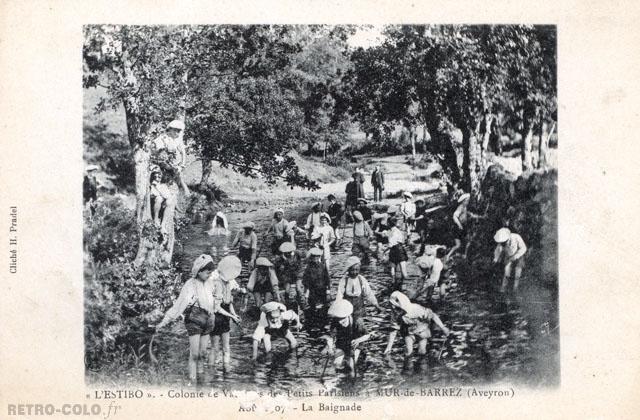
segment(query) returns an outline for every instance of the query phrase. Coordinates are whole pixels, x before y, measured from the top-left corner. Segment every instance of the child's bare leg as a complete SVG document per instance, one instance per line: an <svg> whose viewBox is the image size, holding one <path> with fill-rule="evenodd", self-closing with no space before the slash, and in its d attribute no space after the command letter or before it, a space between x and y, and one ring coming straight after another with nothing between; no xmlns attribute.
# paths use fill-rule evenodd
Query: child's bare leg
<svg viewBox="0 0 640 420"><path fill-rule="evenodd" d="M207 348L209 344L210 340L209 335L200 335L199 353L199 357L197 363L197 370L198 374L204 374L204 362L207 357Z"/></svg>
<svg viewBox="0 0 640 420"><path fill-rule="evenodd" d="M212 335L212 340L211 349L209 355L209 366L212 367L216 365L217 361L217 353L220 340L220 336L216 335L214 335L213 337Z"/></svg>
<svg viewBox="0 0 640 420"><path fill-rule="evenodd" d="M295 337L291 331L289 330L288 329L286 336L285 334L285 339L288 341L290 349L295 349L297 346L297 341Z"/></svg>
<svg viewBox="0 0 640 420"><path fill-rule="evenodd" d="M230 362L230 332L226 332L222 334L222 340L223 362L226 367Z"/></svg>
<svg viewBox="0 0 640 420"><path fill-rule="evenodd" d="M427 352L427 346L428 340L426 339L421 339L419 342L418 347L418 351L420 355L425 355Z"/></svg>
<svg viewBox="0 0 640 420"><path fill-rule="evenodd" d="M200 356L200 335L195 335L189 336L189 353L188 368L189 380L193 382L197 380L197 367Z"/></svg>
<svg viewBox="0 0 640 420"><path fill-rule="evenodd" d="M408 335L409 336L406 336L404 340L405 342L405 354L407 357L411 355L413 352L413 350L414 340L412 336Z"/></svg>

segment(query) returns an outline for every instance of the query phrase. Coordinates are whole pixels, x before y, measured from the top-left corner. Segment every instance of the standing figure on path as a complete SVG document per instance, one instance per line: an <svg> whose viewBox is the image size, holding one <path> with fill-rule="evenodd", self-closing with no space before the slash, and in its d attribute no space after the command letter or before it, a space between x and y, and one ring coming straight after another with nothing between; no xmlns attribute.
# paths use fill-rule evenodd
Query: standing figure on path
<svg viewBox="0 0 640 420"><path fill-rule="evenodd" d="M406 249L404 245L405 237L402 229L403 225L403 221L401 217L398 217L389 221L390 230L386 232L389 242L389 254L390 272L394 288L401 290L403 282L408 277L407 274L406 262L408 261L408 257ZM396 269L400 267L401 278L400 282L396 282Z"/></svg>
<svg viewBox="0 0 640 420"><path fill-rule="evenodd" d="M250 274L247 285L247 290L253 293L257 308L261 307L263 303L273 300L280 301L279 282L272 263L266 257L260 257L256 259L256 266Z"/></svg>
<svg viewBox="0 0 640 420"><path fill-rule="evenodd" d="M513 292L517 291L524 266L524 256L527 250L527 246L520 235L512 232L507 228L501 228L495 234L494 239L497 244L494 254L494 264L499 263L503 264L504 268L504 272L500 292L505 293L512 270L514 268L514 273Z"/></svg>
<svg viewBox="0 0 640 420"><path fill-rule="evenodd" d="M363 198L359 198L358 201L357 206L357 210L361 213L363 217L365 222L370 223L371 223L372 217L372 212L370 208L368 206L368 201Z"/></svg>
<svg viewBox="0 0 640 420"><path fill-rule="evenodd" d="M376 165L374 170L371 176L371 183L373 187L374 191L374 201L378 202L383 199L384 183L384 174L380 169L378 165Z"/></svg>
<svg viewBox="0 0 640 420"><path fill-rule="evenodd" d="M347 274L340 279L337 289L336 300L344 299L350 302L353 308L353 318L358 319L365 316L365 300L379 310L383 310L379 304L376 297L367 280L360 273L361 262L359 258L353 256L348 258L346 263L347 269Z"/></svg>
<svg viewBox="0 0 640 420"><path fill-rule="evenodd" d="M241 319L236 313L233 303L232 291L235 285L235 280L240 274L242 265L239 259L235 256L226 256L220 260L217 269L213 273L212 277L213 285L213 293L215 317L214 328L211 333L212 339L211 351L209 357L209 367L214 367L217 362L217 353L221 339L222 341L223 366L227 369L230 361L230 321L232 320L239 324Z"/></svg>
<svg viewBox="0 0 640 420"><path fill-rule="evenodd" d="M257 360L259 346L260 342L263 342L265 353L270 353L272 346L272 338L284 338L288 343L290 349L295 349L297 346L297 341L289 327L294 326L299 330L301 327L301 323L297 313L292 310L287 310L286 306L278 302L269 302L264 304L260 307L261 313L258 323L252 337L253 341L253 360Z"/></svg>
<svg viewBox="0 0 640 420"><path fill-rule="evenodd" d="M207 232L209 236L211 236L212 241L211 254L215 257L223 257L228 251L227 243L230 232L228 229L228 222L226 217L222 212L218 211L212 220L211 227Z"/></svg>
<svg viewBox="0 0 640 420"><path fill-rule="evenodd" d="M308 215L305 226L306 231L309 239L310 239L314 232L315 234L315 230L320 224L320 217L322 208L322 204L319 202L313 204L312 209L312 213Z"/></svg>
<svg viewBox="0 0 640 420"><path fill-rule="evenodd" d="M317 242L319 237L319 246L324 252L324 261L327 267L328 272L330 270L331 246L336 242L336 236L334 231L330 224L331 219L327 213L322 213L320 219L320 226L316 230L316 234L315 239Z"/></svg>
<svg viewBox="0 0 640 420"><path fill-rule="evenodd" d="M426 290L424 297L427 304L431 304L432 297L435 287L439 287L439 295L441 302L446 293L446 283L443 274L444 265L442 260L445 255L444 248L427 247L424 254L416 259L416 263L422 272L421 279L416 289L413 299L415 300L423 296Z"/></svg>
<svg viewBox="0 0 640 420"><path fill-rule="evenodd" d="M415 225L416 205L411 201L413 197L410 192L403 192L403 198L404 200L400 207L400 212L403 217L405 221L404 225L405 229L405 237L408 242L410 238L412 229L416 226Z"/></svg>
<svg viewBox="0 0 640 420"><path fill-rule="evenodd" d="M366 264L370 259L370 245L369 240L373 235L373 231L365 221L363 216L360 211L354 211L353 215L354 216L352 253L352 255L357 256L362 255L363 260Z"/></svg>
<svg viewBox="0 0 640 420"><path fill-rule="evenodd" d="M352 175L353 180L346 184L345 192L346 194L345 209L345 213L347 217L346 223L352 223L352 211L356 208L357 204L357 200L360 198L364 198L364 194L360 180L360 176L359 172L354 172Z"/></svg>
<svg viewBox="0 0 640 420"><path fill-rule="evenodd" d="M165 314L162 320L156 327L156 332L184 313L184 322L189 338L189 356L188 365L189 379L193 382L197 381L198 374L204 374L204 362L209 341L209 335L214 329L214 307L213 282L210 277L215 268L215 264L210 256L202 254L195 259L191 272L191 278L184 283L177 299L172 306Z"/></svg>
<svg viewBox="0 0 640 420"><path fill-rule="evenodd" d="M304 295L310 309L317 319L327 303L327 296L330 292L330 280L329 273L322 259L324 251L322 249L314 247L309 252L308 262L303 275L301 283L304 289Z"/></svg>
<svg viewBox="0 0 640 420"><path fill-rule="evenodd" d="M185 194L189 194L189 190L183 179L182 174L186 164L186 151L183 139L183 133L185 126L184 122L179 120L174 120L169 123L166 131L156 138L153 142L153 147L154 155L161 161L165 162L171 166L175 173L176 180Z"/></svg>
<svg viewBox="0 0 640 420"><path fill-rule="evenodd" d="M431 336L430 323L435 323L445 336L449 335L450 331L444 324L436 313L420 305L411 302L407 296L398 291L394 291L390 296L389 301L393 309L392 322L392 330L389 336L386 348L383 354L390 354L394 342L398 332L404 338L405 344L405 356L410 356L413 352L414 343L418 341L418 353L424 356L427 352L427 348L428 340Z"/></svg>
<svg viewBox="0 0 640 420"><path fill-rule="evenodd" d="M237 245L239 245L238 256L242 263L248 263L249 270L253 270L257 254L257 236L254 231L255 227L255 222L249 221L242 224L242 230L237 233L232 243L232 249Z"/></svg>
<svg viewBox="0 0 640 420"><path fill-rule="evenodd" d="M326 335L326 346L321 353L334 356L334 365L336 369L340 369L346 363L351 376L355 376L355 366L358 360L360 353L359 345L370 339L371 335L367 331L361 319L357 320L352 317L353 307L349 301L343 299L334 301L328 311L328 316L333 319L331 330L335 335L335 339Z"/></svg>
<svg viewBox="0 0 640 420"><path fill-rule="evenodd" d="M284 292L284 300L288 307L294 307L294 303L302 304L302 295L298 293L298 288L297 286L300 272L302 268L302 258L296 251L295 245L290 242L285 242L279 247L280 255L276 257L274 265L276 274L279 281L279 290Z"/></svg>
<svg viewBox="0 0 640 420"><path fill-rule="evenodd" d="M279 207L274 213L273 219L272 223L269 228L265 234L265 236L272 232L274 236L271 246L271 251L273 255L277 255L279 247L283 243L291 240L291 238L287 237L288 225L288 221L283 217L284 211Z"/></svg>
<svg viewBox="0 0 640 420"><path fill-rule="evenodd" d="M327 213L331 219L331 226L334 230L337 239L341 239L339 232L339 226L344 212L341 204L336 201L336 197L332 194L329 194L327 198L329 202ZM335 242L332 248L335 249Z"/></svg>

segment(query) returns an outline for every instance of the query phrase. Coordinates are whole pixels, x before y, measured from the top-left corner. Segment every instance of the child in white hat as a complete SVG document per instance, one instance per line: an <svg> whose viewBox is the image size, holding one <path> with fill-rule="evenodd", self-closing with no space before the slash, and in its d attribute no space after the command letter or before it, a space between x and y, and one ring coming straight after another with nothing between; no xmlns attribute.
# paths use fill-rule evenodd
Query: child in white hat
<svg viewBox="0 0 640 420"><path fill-rule="evenodd" d="M209 335L214 329L215 310L213 292L213 281L210 277L215 268L214 260L208 255L203 254L195 259L191 272L191 277L182 287L178 297L172 306L165 314L161 322L156 326L156 330L160 330L166 325L184 313L184 320L186 329L189 336L189 356L188 365L189 379L195 382L199 373L204 373L204 361L209 341Z"/></svg>
<svg viewBox="0 0 640 420"><path fill-rule="evenodd" d="M231 247L234 248L238 244L238 256L242 263L248 263L249 270L253 269L257 255L257 236L255 232L255 222L249 221L242 224L242 230L239 231L233 241Z"/></svg>
<svg viewBox="0 0 640 420"><path fill-rule="evenodd" d="M524 266L524 256L527 251L527 247L524 241L520 235L512 232L507 228L500 228L493 237L497 245L494 254L494 264L501 263L504 267L504 272L500 292L505 293L512 270L514 268L514 275L513 292L517 291Z"/></svg>
<svg viewBox="0 0 640 420"><path fill-rule="evenodd" d="M322 354L335 355L334 364L337 370L346 362L352 377L355 373L355 366L360 354L359 345L370 339L371 335L367 331L362 320L354 320L352 316L353 311L353 307L349 301L343 299L341 300L336 300L330 307L327 313L329 317L333 319L331 331L335 333L335 338L328 336L324 336L327 344Z"/></svg>
<svg viewBox="0 0 640 420"><path fill-rule="evenodd" d="M422 280L419 284L413 297L414 300L424 295L426 302L430 304L432 297L435 286L439 287L439 294L441 301L446 293L446 283L444 280L443 272L444 266L443 259L445 255L445 249L442 247L436 247L430 246L425 248L424 254L416 259L416 264L420 269L422 274L421 278Z"/></svg>
<svg viewBox="0 0 640 420"><path fill-rule="evenodd" d="M263 303L272 300L280 301L279 282L274 267L273 263L263 256L256 259L256 266L252 271L249 277L247 285L247 290L253 293L257 307L261 307Z"/></svg>
<svg viewBox="0 0 640 420"><path fill-rule="evenodd" d="M272 346L272 338L284 338L288 343L290 349L295 349L297 346L296 338L290 330L290 326L296 326L299 331L301 325L300 320L296 312L287 309L284 304L272 301L264 304L260 307L261 315L252 337L253 341L253 360L257 359L259 345L262 341L266 353L270 353Z"/></svg>
<svg viewBox="0 0 640 420"><path fill-rule="evenodd" d="M303 292L310 309L316 314L323 309L327 301L327 296L330 291L330 276L325 264L321 261L324 252L321 248L314 247L309 250L308 262L304 272L301 283L303 287Z"/></svg>
<svg viewBox="0 0 640 420"><path fill-rule="evenodd" d="M232 283L240 274L242 266L241 261L235 256L226 256L220 260L216 270L212 273L214 305L216 315L215 320L214 328L211 334L213 340L209 360L209 366L215 366L217 360L216 355L219 345L221 339L222 341L223 364L228 367L230 360L230 320L240 324L241 319L236 313L233 304L233 297L231 293L236 284Z"/></svg>
<svg viewBox="0 0 640 420"><path fill-rule="evenodd" d="M418 353L422 355L426 354L428 341L431 336L430 323L434 322L446 337L450 334L450 330L444 325L439 316L429 309L417 304L411 302L407 296L398 291L394 291L390 296L389 301L393 310L393 314L392 318L393 322L392 327L384 354L390 354L393 344L398 333L404 338L405 344L405 355L410 356L413 352L414 343L418 341Z"/></svg>
<svg viewBox="0 0 640 420"><path fill-rule="evenodd" d="M346 265L347 267L347 273L340 280L338 284L337 291L336 300L344 299L350 302L353 308L353 318L357 320L365 315L365 300L380 310L382 310L373 291L368 282L360 273L361 261L358 257L352 256L347 259Z"/></svg>
<svg viewBox="0 0 640 420"><path fill-rule="evenodd" d="M175 172L178 183L186 195L190 192L182 177L182 172L186 165L186 149L184 144L183 137L185 126L184 122L179 120L173 120L168 125L166 131L156 138L153 142L153 155L157 158L165 152L168 156L166 163L170 165Z"/></svg>
<svg viewBox="0 0 640 420"><path fill-rule="evenodd" d="M400 206L400 212L404 219L404 225L405 235L406 241L410 241L411 231L415 226L416 205L411 201L413 197L411 193L406 190L403 194L403 202Z"/></svg>
<svg viewBox="0 0 640 420"><path fill-rule="evenodd" d="M302 295L298 295L298 284L300 275L302 268L302 258L296 250L295 244L288 242L284 242L279 249L280 254L276 257L274 262L275 270L279 283L279 290L284 292L285 298L288 305L292 308L297 302L301 304Z"/></svg>

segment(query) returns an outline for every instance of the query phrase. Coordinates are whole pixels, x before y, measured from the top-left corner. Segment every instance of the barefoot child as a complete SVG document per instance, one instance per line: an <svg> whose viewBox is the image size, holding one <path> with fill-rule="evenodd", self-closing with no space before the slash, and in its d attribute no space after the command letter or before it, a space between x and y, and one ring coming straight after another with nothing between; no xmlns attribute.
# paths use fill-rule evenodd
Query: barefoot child
<svg viewBox="0 0 640 420"><path fill-rule="evenodd" d="M304 227L308 235L309 240L313 234L318 226L320 226L320 217L322 208L322 204L319 202L313 204L312 209L312 213L308 215L306 222L305 227Z"/></svg>
<svg viewBox="0 0 640 420"><path fill-rule="evenodd" d="M272 223L269 228L265 234L266 235L272 232L274 236L274 238L271 244L271 251L274 256L278 254L277 253L279 248L282 243L290 240L290 238L287 238L288 222L284 217L284 211L279 208L274 213Z"/></svg>
<svg viewBox="0 0 640 420"><path fill-rule="evenodd" d="M370 245L369 240L373 235L373 231L366 222L361 212L357 210L353 212L354 223L353 228L353 238L352 253L354 256L358 256L362 255L363 261L368 262L369 261Z"/></svg>
<svg viewBox="0 0 640 420"><path fill-rule="evenodd" d="M259 345L262 340L266 354L270 352L272 347L272 338L284 338L288 343L290 349L294 349L298 346L296 339L289 328L294 324L299 331L301 326L299 318L296 312L287 309L282 303L276 302L267 302L260 307L261 315L257 326L252 337L253 339L253 360L257 359Z"/></svg>
<svg viewBox="0 0 640 420"><path fill-rule="evenodd" d="M389 254L390 272L395 289L401 290L403 282L407 277L407 272L406 265L408 258L405 246L404 247L405 237L402 229L403 225L403 221L401 217L397 217L396 219L391 219L389 222L391 229L386 233L389 241ZM401 278L400 282L396 282L396 268L400 268Z"/></svg>
<svg viewBox="0 0 640 420"><path fill-rule="evenodd" d="M238 244L238 256L242 263L248 263L249 270L253 270L257 254L257 236L254 231L255 229L255 223L251 221L242 224L242 230L238 232L232 243L232 249Z"/></svg>
<svg viewBox="0 0 640 420"><path fill-rule="evenodd" d="M416 263L420 269L422 274L422 280L418 286L413 297L414 300L424 296L426 302L430 304L435 286L439 287L439 294L441 301L444 297L446 292L446 285L443 279L442 273L444 266L442 259L445 255L445 249L440 247L436 248L432 246L425 248L424 254L416 259Z"/></svg>
<svg viewBox="0 0 640 420"><path fill-rule="evenodd" d="M405 221L404 225L405 233L405 237L408 242L411 236L411 231L415 226L416 205L411 201L413 197L410 192L403 192L403 198L404 200L400 207L400 212Z"/></svg>
<svg viewBox="0 0 640 420"><path fill-rule="evenodd" d="M430 323L433 322L442 330L446 337L451 333L434 312L417 304L411 302L407 296L398 291L394 291L389 298L393 311L392 319L393 325L384 354L390 354L390 353L398 331L405 342L405 355L410 356L413 352L413 347L416 340L418 343L418 353L422 355L426 354L428 341L431 336Z"/></svg>
<svg viewBox="0 0 640 420"><path fill-rule="evenodd" d="M211 252L212 256L221 258L228 252L227 240L230 233L228 229L228 222L226 216L222 212L218 211L212 221L210 230L206 232L212 239L212 245Z"/></svg>
<svg viewBox="0 0 640 420"><path fill-rule="evenodd" d="M209 334L214 330L214 311L213 282L210 277L215 268L215 264L210 256L204 254L195 259L191 272L191 277L183 286L177 299L169 310L165 314L161 322L155 328L159 330L179 316L184 313L184 320L186 329L189 336L189 358L188 365L189 379L195 383L197 376L204 373L204 360L209 342Z"/></svg>
<svg viewBox="0 0 640 420"><path fill-rule="evenodd" d="M515 267L514 274L513 292L517 291L524 266L524 256L528 248L520 235L512 232L507 228L501 228L495 234L494 239L497 244L494 254L494 264L501 263L504 265L504 272L500 292L505 293L511 273L513 267Z"/></svg>
<svg viewBox="0 0 640 420"><path fill-rule="evenodd" d="M256 266L252 271L248 279L247 290L253 293L257 307L261 307L263 303L274 299L280 302L278 279L272 263L266 257L260 257L256 259Z"/></svg>
<svg viewBox="0 0 640 420"><path fill-rule="evenodd" d="M302 268L302 258L296 251L294 244L290 242L285 242L279 247L280 255L275 258L275 270L279 283L279 290L284 292L285 300L289 307L293 307L297 301L299 304L303 295L298 295L297 285L300 272Z"/></svg>
<svg viewBox="0 0 640 420"><path fill-rule="evenodd" d="M330 337L326 336L327 344L321 353L335 356L334 363L336 370L340 368L346 363L351 376L355 376L355 366L360 354L360 344L370 339L371 335L367 333L362 320L354 320L352 316L353 311L353 307L349 301L342 299L333 302L328 311L328 316L333 319L331 330L335 332L335 339Z"/></svg>
<svg viewBox="0 0 640 420"><path fill-rule="evenodd" d="M305 297L311 310L317 316L325 306L327 301L327 296L330 291L330 277L325 265L322 261L323 252L320 248L314 247L309 252L308 262L302 278L301 285L303 288Z"/></svg>
<svg viewBox="0 0 640 420"><path fill-rule="evenodd" d="M353 318L357 320L365 315L365 299L379 310L383 310L378 303L377 299L367 280L360 274L360 258L352 256L348 258L346 263L347 269L347 273L339 282L337 290L336 300L348 300L352 306Z"/></svg>
<svg viewBox="0 0 640 420"><path fill-rule="evenodd" d="M335 232L334 231L330 224L331 219L327 213L322 213L320 217L320 226L315 230L314 236L320 235L320 247L324 252L324 261L327 267L328 272L330 269L331 247L336 240Z"/></svg>
<svg viewBox="0 0 640 420"><path fill-rule="evenodd" d="M237 323L241 321L240 317L236 314L233 304L233 298L231 293L234 286L234 281L241 271L241 262L236 256L226 256L220 260L217 269L213 273L212 277L213 281L213 287L214 309L216 314L215 319L214 328L211 333L212 339L211 351L209 357L209 366L214 367L217 361L216 353L217 353L220 341L222 338L222 344L223 364L226 368L230 361L230 321L232 320Z"/></svg>

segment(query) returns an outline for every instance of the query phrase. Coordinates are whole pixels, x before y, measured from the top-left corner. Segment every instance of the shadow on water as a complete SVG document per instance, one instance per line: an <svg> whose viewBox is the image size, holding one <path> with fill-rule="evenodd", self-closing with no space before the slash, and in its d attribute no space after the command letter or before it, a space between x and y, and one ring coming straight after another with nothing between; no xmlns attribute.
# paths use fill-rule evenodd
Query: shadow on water
<svg viewBox="0 0 640 420"><path fill-rule="evenodd" d="M336 371L330 361L325 368L326 357L319 354L325 343L320 337L328 331L327 326L318 326L306 321L302 331L295 332L299 345L296 350L289 351L285 340L274 340L274 350L269 356L261 355L256 362L251 362L252 342L251 335L256 324L257 314L252 297L245 306L244 296L236 296L234 305L243 319L241 326L231 325L231 364L225 369L221 364L209 369L203 386L223 387L229 389L257 390L265 387L285 391L324 388L375 396L386 389L423 386L483 384L488 382L515 383L533 387L555 385L559 383L558 348L558 329L547 328L557 316L557 300L544 290L528 289L518 297L510 295L502 296L487 282L468 281L465 287L453 270L449 270L450 288L444 302L434 301L433 309L453 332L446 341L436 327L426 355L420 358L417 353L405 360L402 339L398 337L390 355L383 354L391 324L389 311L379 312L369 307L365 323L368 330L378 333L364 346L366 356L359 361L355 380L342 371ZM176 323L159 346L167 372L165 384L185 384L188 348L183 323ZM209 253L211 242L205 225L192 225L187 228L180 267L187 273L194 258L201 253ZM388 294L391 280L386 265L373 258L370 264L362 266L362 273L369 281L381 303L388 309ZM248 213L232 213L227 215L232 229L248 219L256 222L261 256L270 256L267 242L261 247L261 235L269 225L272 215L264 210ZM332 292L345 270L345 262L350 253L350 241L346 240L342 248L332 254ZM308 210L306 206L287 210L286 218L303 224ZM409 263L409 278L402 287L413 291L419 273L417 267ZM306 239L299 233L296 238L300 249L307 249ZM242 285L246 284L248 274L245 268L238 281ZM346 229L347 238L351 233Z"/></svg>

